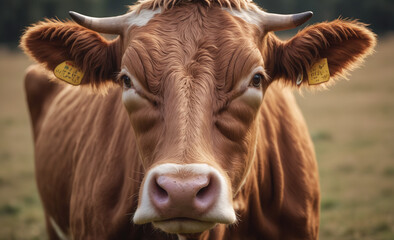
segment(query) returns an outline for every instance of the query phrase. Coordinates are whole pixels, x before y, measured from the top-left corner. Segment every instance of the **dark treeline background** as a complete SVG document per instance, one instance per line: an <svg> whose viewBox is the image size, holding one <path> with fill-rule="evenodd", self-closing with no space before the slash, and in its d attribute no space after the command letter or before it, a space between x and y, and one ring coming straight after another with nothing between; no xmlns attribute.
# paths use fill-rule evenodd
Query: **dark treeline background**
<svg viewBox="0 0 394 240"><path fill-rule="evenodd" d="M96 16L107 16L123 14L128 10L126 6L135 2L130 0L29 0L0 0L0 44L5 44L15 47L18 45L19 38L26 26L45 18L55 18L64 19L69 18L68 11L73 10L87 15ZM390 31L394 31L394 0L272 0L254 0L261 6L269 12L282 13L294 13L309 10L313 11L314 15L309 24L315 22L332 20L340 16L344 18L358 19L369 24L376 33L381 34Z"/></svg>

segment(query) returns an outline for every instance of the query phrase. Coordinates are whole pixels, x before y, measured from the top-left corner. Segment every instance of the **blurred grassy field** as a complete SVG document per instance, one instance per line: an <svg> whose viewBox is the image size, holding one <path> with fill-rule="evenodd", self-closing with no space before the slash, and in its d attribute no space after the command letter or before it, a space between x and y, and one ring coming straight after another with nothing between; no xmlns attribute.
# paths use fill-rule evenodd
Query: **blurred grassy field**
<svg viewBox="0 0 394 240"><path fill-rule="evenodd" d="M328 91L322 91L314 93L307 93L302 97L296 97L305 117L314 142L319 166L322 199L321 204L321 218L320 239L324 240L329 239L335 240L340 239L369 239L394 240L394 66L392 58L394 54L394 35L380 40L375 54L369 57L362 68L353 72L349 81L340 81Z"/></svg>
<svg viewBox="0 0 394 240"><path fill-rule="evenodd" d="M380 40L376 53L367 60L364 67L353 72L350 81L341 81L329 90L313 93L306 92L303 97L297 97L307 122L315 144L319 166L322 193L320 239L324 240L353 239L394 239L394 66L392 58L394 54L394 35ZM21 53L10 52L3 49L0 53L0 239L46 239L43 215L34 179L33 149L32 137L23 89L24 69L32 62Z"/></svg>

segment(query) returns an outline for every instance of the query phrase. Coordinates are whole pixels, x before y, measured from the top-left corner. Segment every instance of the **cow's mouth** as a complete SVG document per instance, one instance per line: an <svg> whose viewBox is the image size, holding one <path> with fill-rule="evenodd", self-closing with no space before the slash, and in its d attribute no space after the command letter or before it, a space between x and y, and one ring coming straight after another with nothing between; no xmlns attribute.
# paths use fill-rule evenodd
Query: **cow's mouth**
<svg viewBox="0 0 394 240"><path fill-rule="evenodd" d="M217 223L213 222L203 221L197 219L187 218L172 218L170 219L169 219L157 221L152 222L152 223L155 227L160 229L165 232L175 234L186 234L201 233L214 227Z"/></svg>

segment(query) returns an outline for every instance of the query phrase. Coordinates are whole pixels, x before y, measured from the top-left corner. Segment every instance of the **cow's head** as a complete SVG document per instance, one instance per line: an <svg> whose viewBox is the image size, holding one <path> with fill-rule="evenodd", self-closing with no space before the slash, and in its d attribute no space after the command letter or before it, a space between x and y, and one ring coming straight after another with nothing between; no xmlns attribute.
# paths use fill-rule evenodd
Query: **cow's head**
<svg viewBox="0 0 394 240"><path fill-rule="evenodd" d="M144 2L123 16L101 19L88 17L75 13L70 14L77 23L47 20L30 27L22 39L22 48L51 71L63 61L72 60L85 74L81 84L100 89L113 82L123 89L122 99L129 116L136 139L141 163L146 171L140 190L138 206L133 219L136 224L150 223L166 232L183 234L202 232L213 227L218 223L230 224L236 221L235 203L242 198L238 193L248 179L249 173L255 161L260 118L259 111L266 90L273 81L280 81L296 86L297 77L305 76L301 85L307 85L307 71L314 63L322 58L327 58L331 77L342 75L371 52L376 38L364 25L355 21L338 20L309 26L287 41L279 41L271 31L294 28L311 18L312 12L291 15L268 14L251 3L237 1L231 6L230 1L200 1L173 1L176 6L152 1L150 5ZM114 40L105 40L98 32L120 35Z"/></svg>

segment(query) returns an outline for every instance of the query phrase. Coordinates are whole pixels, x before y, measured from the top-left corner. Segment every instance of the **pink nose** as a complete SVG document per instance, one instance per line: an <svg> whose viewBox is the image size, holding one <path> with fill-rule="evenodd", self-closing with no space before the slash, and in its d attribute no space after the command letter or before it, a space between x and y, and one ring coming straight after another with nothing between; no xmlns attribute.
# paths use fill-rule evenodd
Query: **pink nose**
<svg viewBox="0 0 394 240"><path fill-rule="evenodd" d="M201 175L187 176L185 173L180 176L172 175L162 175L152 178L150 185L149 197L154 207L157 209L161 216L168 219L173 218L197 218L203 214L208 212L211 207L215 204L219 196L219 190L220 186L219 181L214 175Z"/></svg>

